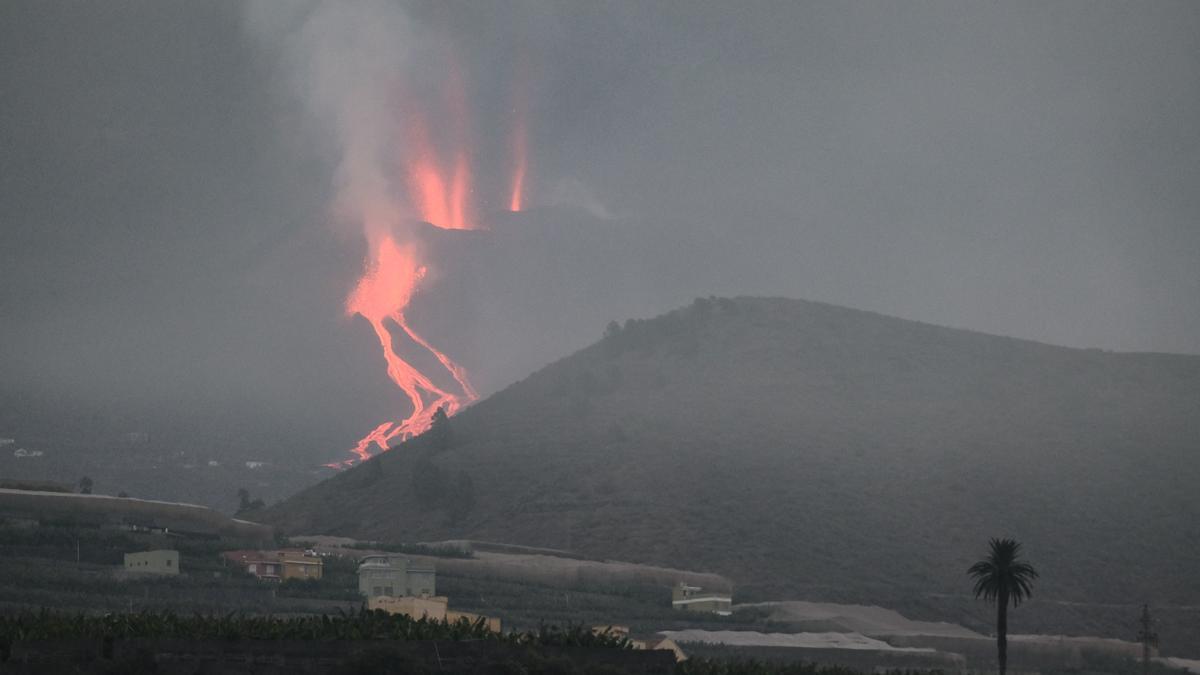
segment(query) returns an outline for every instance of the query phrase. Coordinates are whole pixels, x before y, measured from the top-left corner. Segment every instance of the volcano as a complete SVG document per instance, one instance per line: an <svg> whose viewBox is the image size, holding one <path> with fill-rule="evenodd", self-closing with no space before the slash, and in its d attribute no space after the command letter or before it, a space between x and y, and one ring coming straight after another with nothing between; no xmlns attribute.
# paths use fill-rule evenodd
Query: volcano
<svg viewBox="0 0 1200 675"><path fill-rule="evenodd" d="M603 339L478 403L450 420L448 433L427 434L274 506L266 517L290 533L325 533L392 541L470 538L569 549L595 556L713 571L735 580L739 600L790 598L886 603L916 612L937 603L956 620L973 612L964 573L990 535L1020 538L1043 575L1028 617L1042 628L1073 625L1056 613L1069 606L1081 622L1109 613L1116 627L1124 604L1181 607L1200 603L1200 588L1189 575L1200 561L1200 468L1193 460L1200 434L1200 357L1074 349L941 327L811 302L761 298L713 299L651 319L612 324Z"/></svg>

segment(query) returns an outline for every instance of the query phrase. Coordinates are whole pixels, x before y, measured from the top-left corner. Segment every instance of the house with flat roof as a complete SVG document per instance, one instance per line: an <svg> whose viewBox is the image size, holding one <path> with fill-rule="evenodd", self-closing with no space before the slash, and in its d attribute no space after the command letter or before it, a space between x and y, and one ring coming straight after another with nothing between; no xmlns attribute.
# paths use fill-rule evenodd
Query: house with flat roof
<svg viewBox="0 0 1200 675"><path fill-rule="evenodd" d="M432 597L436 596L435 579L435 570L432 565L417 563L403 556L389 555L368 555L361 560L358 570L359 588L360 594L367 598L380 597Z"/></svg>
<svg viewBox="0 0 1200 675"><path fill-rule="evenodd" d="M727 593L708 591L698 586L692 586L682 582L673 587L672 600L672 607L677 610L696 612L714 613L723 616L731 616L731 595Z"/></svg>

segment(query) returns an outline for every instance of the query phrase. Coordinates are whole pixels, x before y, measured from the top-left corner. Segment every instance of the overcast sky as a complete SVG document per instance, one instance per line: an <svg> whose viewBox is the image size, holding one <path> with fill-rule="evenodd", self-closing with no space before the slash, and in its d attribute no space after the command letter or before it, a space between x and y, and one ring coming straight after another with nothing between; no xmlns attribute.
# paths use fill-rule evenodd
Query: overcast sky
<svg viewBox="0 0 1200 675"><path fill-rule="evenodd" d="M1200 2L901 2L389 3L379 0L353 6L400 17L398 47L438 45L453 54L466 74L480 210L501 209L514 95L523 86L530 119L530 204L589 211L595 226L636 232L615 268L639 267L631 301L563 334L597 336L607 319L667 310L697 295L771 294L825 301L903 317L1072 346L1200 353ZM363 243L330 221L340 152L296 87L294 33L313 12L331 10L317 3L147 2L9 2L0 8L0 386L144 400L221 398L288 418L307 408L352 409L370 398L359 379L378 370L379 353L365 326L344 318L341 303L360 269ZM702 248L705 265L682 273L671 249ZM548 285L566 270L550 261L490 259L497 268L546 264ZM506 379L474 358L490 390Z"/></svg>

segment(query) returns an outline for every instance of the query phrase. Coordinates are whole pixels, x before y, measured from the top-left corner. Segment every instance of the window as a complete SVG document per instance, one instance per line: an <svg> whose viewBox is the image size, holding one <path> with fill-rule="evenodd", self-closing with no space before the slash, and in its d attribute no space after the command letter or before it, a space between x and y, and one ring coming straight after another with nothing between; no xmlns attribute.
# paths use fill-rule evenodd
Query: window
<svg viewBox="0 0 1200 675"><path fill-rule="evenodd" d="M392 586L388 586L384 588L384 594L390 597L394 595Z"/></svg>
<svg viewBox="0 0 1200 675"><path fill-rule="evenodd" d="M173 566L173 562L171 559L167 559L166 561L166 565L167 567L171 567Z"/></svg>

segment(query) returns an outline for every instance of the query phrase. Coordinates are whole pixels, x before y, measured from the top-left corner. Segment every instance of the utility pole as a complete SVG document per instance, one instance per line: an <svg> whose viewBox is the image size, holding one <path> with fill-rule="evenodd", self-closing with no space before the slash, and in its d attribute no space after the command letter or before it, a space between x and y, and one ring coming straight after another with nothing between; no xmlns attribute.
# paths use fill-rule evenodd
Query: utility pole
<svg viewBox="0 0 1200 675"><path fill-rule="evenodd" d="M1142 653L1142 665L1143 675L1148 675L1150 662L1151 648L1158 645L1158 635L1153 629L1154 622L1151 617L1149 612L1148 605L1144 605L1142 613L1139 621L1141 628L1138 633L1138 641L1142 643L1143 648Z"/></svg>

